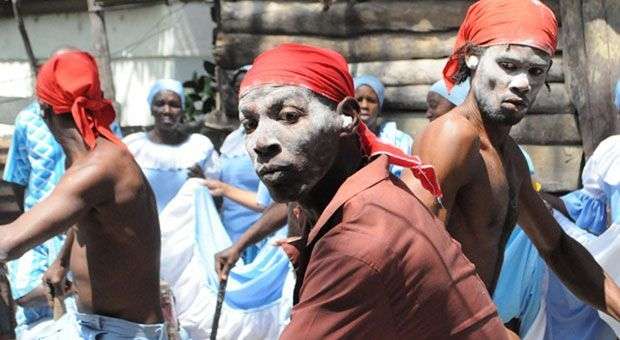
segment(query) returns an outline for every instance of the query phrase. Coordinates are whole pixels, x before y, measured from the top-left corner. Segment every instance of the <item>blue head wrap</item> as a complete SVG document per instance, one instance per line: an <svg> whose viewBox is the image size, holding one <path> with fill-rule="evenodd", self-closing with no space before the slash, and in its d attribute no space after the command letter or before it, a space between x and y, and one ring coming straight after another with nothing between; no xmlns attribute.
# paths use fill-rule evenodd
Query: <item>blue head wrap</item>
<svg viewBox="0 0 620 340"><path fill-rule="evenodd" d="M470 88L469 79L466 80L458 84L455 84L451 91L449 93L443 79L441 79L433 84L430 91L435 92L445 98L453 104L457 106L463 103L468 93Z"/></svg>
<svg viewBox="0 0 620 340"><path fill-rule="evenodd" d="M185 106L185 98L184 91L182 83L176 80L172 79L161 79L156 81L154 85L150 89L147 99L149 106L151 105L154 98L160 91L164 90L168 90L173 92L179 95L181 102L182 108L186 107Z"/></svg>
<svg viewBox="0 0 620 340"><path fill-rule="evenodd" d="M383 105L385 88L379 79L371 75L362 75L354 78L354 88L356 89L363 85L366 85L372 88L379 100L380 109Z"/></svg>
<svg viewBox="0 0 620 340"><path fill-rule="evenodd" d="M618 110L620 110L620 80L619 80L616 85L615 92L615 105Z"/></svg>

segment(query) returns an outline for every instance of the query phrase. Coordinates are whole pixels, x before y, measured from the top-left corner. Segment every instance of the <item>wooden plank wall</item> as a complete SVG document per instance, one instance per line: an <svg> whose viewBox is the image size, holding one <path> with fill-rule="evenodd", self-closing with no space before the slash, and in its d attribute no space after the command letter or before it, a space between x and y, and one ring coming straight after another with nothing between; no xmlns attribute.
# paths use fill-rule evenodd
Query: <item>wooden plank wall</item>
<svg viewBox="0 0 620 340"><path fill-rule="evenodd" d="M286 42L308 43L337 50L348 59L352 74L375 74L386 84L385 118L397 121L400 128L414 135L425 126L426 95L431 85L440 78L442 69L455 41L456 34L468 7L475 1L462 0L372 1L338 0L326 10L321 2L308 0L282 1L221 1L220 21L216 40L215 55L217 64L225 70L231 70L251 62L260 52ZM529 115L518 125L513 128L512 134L519 143L524 144L532 156L544 189L554 192L572 190L578 187L580 167L582 162L581 138L574 109L570 102L564 82L561 42L549 76L549 90L543 88ZM545 1L554 11L561 22L558 0Z"/></svg>

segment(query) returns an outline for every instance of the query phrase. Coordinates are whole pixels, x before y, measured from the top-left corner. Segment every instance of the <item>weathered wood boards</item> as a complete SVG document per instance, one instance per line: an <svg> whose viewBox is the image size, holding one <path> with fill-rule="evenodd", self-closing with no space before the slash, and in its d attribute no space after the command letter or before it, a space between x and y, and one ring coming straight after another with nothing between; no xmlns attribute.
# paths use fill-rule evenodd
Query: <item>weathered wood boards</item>
<svg viewBox="0 0 620 340"><path fill-rule="evenodd" d="M362 36L354 38L332 38L316 36L256 35L246 33L224 34L218 35L214 54L217 63L227 69L235 68L252 62L254 58L263 51L284 43L292 42L309 44L335 50L344 55L350 62L405 60L425 58L438 58L447 57L450 53L455 40L455 33L449 32L439 33L395 33L391 34L383 33Z"/></svg>
<svg viewBox="0 0 620 340"><path fill-rule="evenodd" d="M323 11L323 5L318 1L222 1L221 24L224 33L245 33L250 32L263 35L318 35L328 37L352 37L357 35L380 32L425 32L458 30L468 8L475 0L450 0L436 1L430 0L408 1L339 1L332 4L328 11ZM558 0L544 1L553 9L557 17L559 13Z"/></svg>
<svg viewBox="0 0 620 340"><path fill-rule="evenodd" d="M620 133L620 117L612 103L612 94L615 83L620 75L620 2L616 1L592 0L561 0L561 10L564 21L562 31L566 38L565 43L567 47L564 56L564 69L569 94L579 114L579 122L583 139L584 152L589 156L594 150L600 141L611 134Z"/></svg>
<svg viewBox="0 0 620 340"><path fill-rule="evenodd" d="M297 35L256 35L248 33L223 33L218 35L214 52L215 59L218 64L226 69L233 69L251 63L256 56L266 50L277 46L281 44L294 42L314 45L335 50L344 55L350 63L386 61L403 61L421 59L436 59L448 57L452 50L456 37L456 31L448 32L418 33L383 33L371 34L349 38L334 38L319 36Z"/></svg>
<svg viewBox="0 0 620 340"><path fill-rule="evenodd" d="M520 123L512 127L510 134L519 144L552 145L581 145L581 136L579 132L576 115L572 114L536 115L528 114Z"/></svg>
<svg viewBox="0 0 620 340"><path fill-rule="evenodd" d="M223 31L229 33L253 32L257 34L286 35L318 35L326 37L335 37L348 38L358 35L376 32L424 32L457 30L463 19L467 9L474 1L465 1L453 0L437 2L438 1L402 1L336 2L327 11L323 11L323 6L319 1L311 2L276 2L248 1L224 2L222 7L221 22Z"/></svg>
<svg viewBox="0 0 620 340"><path fill-rule="evenodd" d="M431 85L406 85L408 86L386 87L384 107L385 111L411 111L426 110L426 100L427 94ZM545 88L541 89L537 98L530 110L531 114L560 114L573 113L573 108L571 105L564 85L560 83L550 83L550 92Z"/></svg>
<svg viewBox="0 0 620 340"><path fill-rule="evenodd" d="M397 121L399 128L415 135L428 123L422 111L426 110L426 96L431 84L440 79L445 62L452 49L458 28L472 0L417 0L413 1L395 0L337 0L325 12L322 4L315 0L244 0L240 1L222 1L220 26L216 44L215 57L220 66L228 70L250 63L260 52L286 42L306 43L334 49L347 57L352 75L371 74L378 76L386 86L386 100L383 113L387 119ZM574 189L578 185L581 160L579 145L581 140L574 108L566 89L562 52L558 52L548 76L551 92L543 88L528 115L512 129L511 135L520 143L542 145L542 149L535 149L534 162L546 171L542 177L545 188L553 191ZM560 20L560 0L542 1L551 7ZM564 40L561 35L559 51L563 50ZM556 163L544 159L549 155L557 155L552 157Z"/></svg>
<svg viewBox="0 0 620 340"><path fill-rule="evenodd" d="M532 159L535 167L535 178L539 179L542 185L544 191L557 192L571 191L579 188L580 178L580 167L583 156L583 150L581 146L551 146L529 145L523 145L523 146Z"/></svg>

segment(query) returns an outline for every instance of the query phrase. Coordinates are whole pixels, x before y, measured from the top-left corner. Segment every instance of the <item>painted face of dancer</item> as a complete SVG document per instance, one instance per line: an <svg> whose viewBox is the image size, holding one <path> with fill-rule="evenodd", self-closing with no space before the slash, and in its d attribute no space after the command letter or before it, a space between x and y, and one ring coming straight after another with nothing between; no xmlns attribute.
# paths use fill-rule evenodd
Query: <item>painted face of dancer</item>
<svg viewBox="0 0 620 340"><path fill-rule="evenodd" d="M344 121L332 106L329 101L321 98L304 88L295 86L262 86L249 91L240 100L240 119L247 133L246 146L259 176L267 186L276 201L296 201L305 196L330 169L338 152L339 134Z"/></svg>
<svg viewBox="0 0 620 340"><path fill-rule="evenodd" d="M503 125L515 125L523 118L534 101L539 91L545 82L547 72L551 65L551 59L547 53L532 47L517 45L498 45L486 48L478 64L474 66L475 70L472 86L484 119L488 122ZM473 65L468 65L471 69Z"/></svg>

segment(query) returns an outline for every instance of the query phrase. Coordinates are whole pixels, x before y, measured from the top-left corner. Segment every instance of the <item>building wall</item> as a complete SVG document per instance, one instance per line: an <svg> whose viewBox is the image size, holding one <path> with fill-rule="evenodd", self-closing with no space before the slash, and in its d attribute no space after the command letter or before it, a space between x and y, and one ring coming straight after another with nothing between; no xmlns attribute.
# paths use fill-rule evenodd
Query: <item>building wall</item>
<svg viewBox="0 0 620 340"><path fill-rule="evenodd" d="M386 98L383 111L385 119L397 122L400 128L415 137L428 123L424 113L426 109L426 96L431 85L441 78L443 66L453 47L458 29L472 0L424 0L408 1L388 0L362 1L336 1L327 9L318 1L297 0L291 1L243 0L238 1L222 0L220 31L216 39L215 55L216 63L228 71L251 62L260 52L285 42L296 42L312 44L337 50L347 58L353 75L374 74L386 84ZM579 176L583 155L575 111L567 94L563 66L563 43L560 38L560 45L549 74L550 90L542 89L535 103L524 120L512 129L511 134L532 155L538 178L542 181L544 190L558 192L572 190L579 186ZM554 10L561 23L559 0L542 0Z"/></svg>
<svg viewBox="0 0 620 340"><path fill-rule="evenodd" d="M135 8L105 11L106 26L112 59L112 66L117 100L121 106L122 125L149 125L152 121L146 99L150 85L157 79L167 77L183 80L191 79L193 72L204 73L202 65L204 60L213 61L212 39L214 24L210 16L211 4L199 3L176 3L170 6L161 4ZM88 12L76 13L50 14L31 16L26 16L24 20L36 58L43 61L57 49L64 46L71 46L92 51L91 27ZM27 62L25 50L14 19L1 17L0 22L0 53L0 97L33 97L33 78Z"/></svg>

